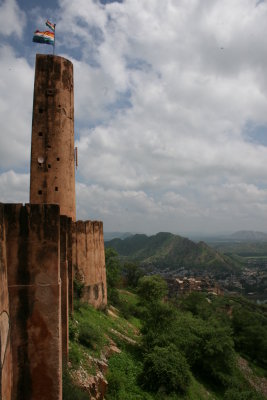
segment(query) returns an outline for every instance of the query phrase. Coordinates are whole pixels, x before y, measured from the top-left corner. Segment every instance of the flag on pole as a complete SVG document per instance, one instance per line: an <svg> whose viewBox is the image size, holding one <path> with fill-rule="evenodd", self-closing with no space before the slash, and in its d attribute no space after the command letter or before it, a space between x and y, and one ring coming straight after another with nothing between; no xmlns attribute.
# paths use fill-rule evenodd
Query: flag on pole
<svg viewBox="0 0 267 400"><path fill-rule="evenodd" d="M54 32L46 31L40 32L42 31L36 30L34 33L33 39L32 40L33 42L49 44L54 46L55 40L55 36Z"/></svg>
<svg viewBox="0 0 267 400"><path fill-rule="evenodd" d="M46 26L48 26L54 33L55 31L55 24L51 23L50 21L46 20Z"/></svg>

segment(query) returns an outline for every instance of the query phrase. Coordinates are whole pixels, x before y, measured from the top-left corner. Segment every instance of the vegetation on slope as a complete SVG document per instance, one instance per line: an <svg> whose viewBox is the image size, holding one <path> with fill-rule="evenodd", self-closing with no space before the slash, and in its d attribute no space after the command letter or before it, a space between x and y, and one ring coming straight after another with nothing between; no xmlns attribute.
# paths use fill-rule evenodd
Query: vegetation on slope
<svg viewBox="0 0 267 400"><path fill-rule="evenodd" d="M267 257L267 242L255 242L257 241L251 242L246 242L242 241L238 242L234 241L228 242L229 241L219 242L214 241L210 244L215 250L232 256L234 254L243 257Z"/></svg>
<svg viewBox="0 0 267 400"><path fill-rule="evenodd" d="M136 287L130 291L121 288L122 281L119 277L122 270L114 251L107 250L107 272L112 278L108 277L114 296L112 301L116 308L98 311L85 304L76 303L76 308L70 331L71 340L70 357L72 373L81 367L93 374L92 367L87 356L99 357L111 340L119 347L121 352L113 354L109 360L107 377L108 383L107 400L145 400L160 399L173 400L177 399L194 400L224 399L229 400L261 400L265 398L263 394L267 389L266 370L267 321L266 314L266 307L256 305L242 298L217 297L203 293L193 293L175 303L165 302L166 284L161 278L156 276L138 278ZM123 279L124 284L129 283L124 272ZM84 399L73 395L72 399ZM134 270L138 277L138 267ZM129 275L133 284L132 274Z"/></svg>

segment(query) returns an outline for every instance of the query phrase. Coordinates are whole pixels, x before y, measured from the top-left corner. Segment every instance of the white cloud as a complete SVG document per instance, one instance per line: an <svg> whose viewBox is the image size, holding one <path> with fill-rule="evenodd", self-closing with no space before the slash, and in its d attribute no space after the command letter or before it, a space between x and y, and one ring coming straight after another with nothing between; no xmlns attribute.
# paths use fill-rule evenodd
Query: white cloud
<svg viewBox="0 0 267 400"><path fill-rule="evenodd" d="M29 183L30 179L29 174L21 174L17 173L12 170L7 171L7 172L0 174L1 197L0 201L6 203L25 203L29 202Z"/></svg>
<svg viewBox="0 0 267 400"><path fill-rule="evenodd" d="M29 163L30 153L31 121L32 107L32 101L34 73L32 69L24 58L17 58L12 48L5 46L0 46L0 118L1 124L0 147L0 168L8 169L9 168L24 167Z"/></svg>
<svg viewBox="0 0 267 400"><path fill-rule="evenodd" d="M3 0L0 5L0 34L8 36L14 33L19 37L21 37L24 28L26 24L26 16L24 12L20 8L15 0Z"/></svg>
<svg viewBox="0 0 267 400"><path fill-rule="evenodd" d="M128 0L122 3L115 2L104 6L97 1L79 0L60 0L57 25L58 49L65 49L66 57L71 58L74 64L75 92L75 119L79 157L79 180L77 187L78 214L80 218L102 219L111 230L130 230L152 232L158 230L186 231L193 230L234 230L246 227L263 230L266 223L267 147L247 139L247 125L267 127L267 54L265 50L267 3L248 0L203 1L199 0ZM0 115L3 131L7 132L8 141L1 139L1 162L5 168L25 165L29 150L33 72L24 59L17 59L9 48L2 48L1 68L4 72L0 90L8 95L0 97ZM17 118L6 117L12 104L16 104ZM10 80L7 70L12 63L18 68Z"/></svg>
<svg viewBox="0 0 267 400"><path fill-rule="evenodd" d="M159 221L171 230L178 222L198 230L203 223L209 230L229 226L233 229L251 214L251 223L261 224L259 215L264 209L264 201L247 201L241 188L267 184L265 162L267 155L267 148L247 141L243 132L247 123L251 121L267 126L267 104L264 41L267 6L256 7L253 0L230 2L217 1L205 3L196 0L176 2L169 0L165 2L133 0L121 4L113 3L102 8L95 3L88 6L81 0L79 9L93 6L94 22L88 16L83 30L88 33L89 26L94 23L101 31L102 39L94 49L94 57L98 64L98 69L84 65L89 77L81 79L82 73L77 76L78 87L88 80L88 85L83 86L83 97L77 100L76 108L84 110L82 124L86 121L86 106L89 125L91 114L102 116L105 122L90 129L81 129L79 143L79 172L88 191L93 187L101 188L103 200L98 193L94 211L105 218L107 209L121 221L129 223L129 218L114 211L111 203L105 203L106 194L115 192L118 204L125 202L135 224L137 205L133 193L143 193L145 197L139 196L143 218L139 222L144 228L150 217L146 204L158 215L158 222L150 221L150 229L157 229ZM118 90L129 90L131 107L127 109L113 108L110 116L106 111L118 98ZM105 82L113 96L103 98L100 81ZM75 13L70 1L65 0L64 9L70 19L70 10ZM125 192L130 193L135 200L134 207L131 199L125 197ZM259 189L255 194L256 198L261 198L263 191ZM219 210L226 220L226 224L218 218ZM227 199L214 194L224 192ZM206 187L210 189L213 195L207 195ZM101 202L105 204L105 211L101 207ZM232 216L228 218L227 209Z"/></svg>

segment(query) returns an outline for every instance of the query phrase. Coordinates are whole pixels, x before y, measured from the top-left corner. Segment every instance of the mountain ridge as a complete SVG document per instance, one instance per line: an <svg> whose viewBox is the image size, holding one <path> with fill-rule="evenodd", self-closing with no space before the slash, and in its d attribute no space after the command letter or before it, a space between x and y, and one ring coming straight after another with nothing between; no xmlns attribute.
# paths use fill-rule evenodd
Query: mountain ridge
<svg viewBox="0 0 267 400"><path fill-rule="evenodd" d="M111 247L115 249L121 257L127 260L136 261L143 265L153 265L160 268L168 267L174 269L182 267L196 269L194 268L220 269L229 270L238 268L240 265L229 257L222 254L208 246L205 242L201 241L196 243L187 238L167 232L160 232L155 235L149 236L142 234L137 234L123 239L115 239L105 242L106 247Z"/></svg>

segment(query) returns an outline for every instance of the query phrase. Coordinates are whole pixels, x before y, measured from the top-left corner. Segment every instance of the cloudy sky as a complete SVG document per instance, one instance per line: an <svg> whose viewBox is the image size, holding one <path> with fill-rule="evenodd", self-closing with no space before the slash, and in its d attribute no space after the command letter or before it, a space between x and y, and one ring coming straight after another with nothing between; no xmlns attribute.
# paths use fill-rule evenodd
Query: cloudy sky
<svg viewBox="0 0 267 400"><path fill-rule="evenodd" d="M32 35L35 29L44 30L47 17L56 24L57 54L68 58L74 63L75 95L75 133L79 154L79 166L76 178L77 217L81 219L103 219L105 231L124 231L153 233L167 231L183 234L198 233L232 232L240 229L267 230L267 0L46 0L45 4L39 0L0 0L0 202L28 202L32 103L35 54L52 52L51 46L32 43Z"/></svg>

